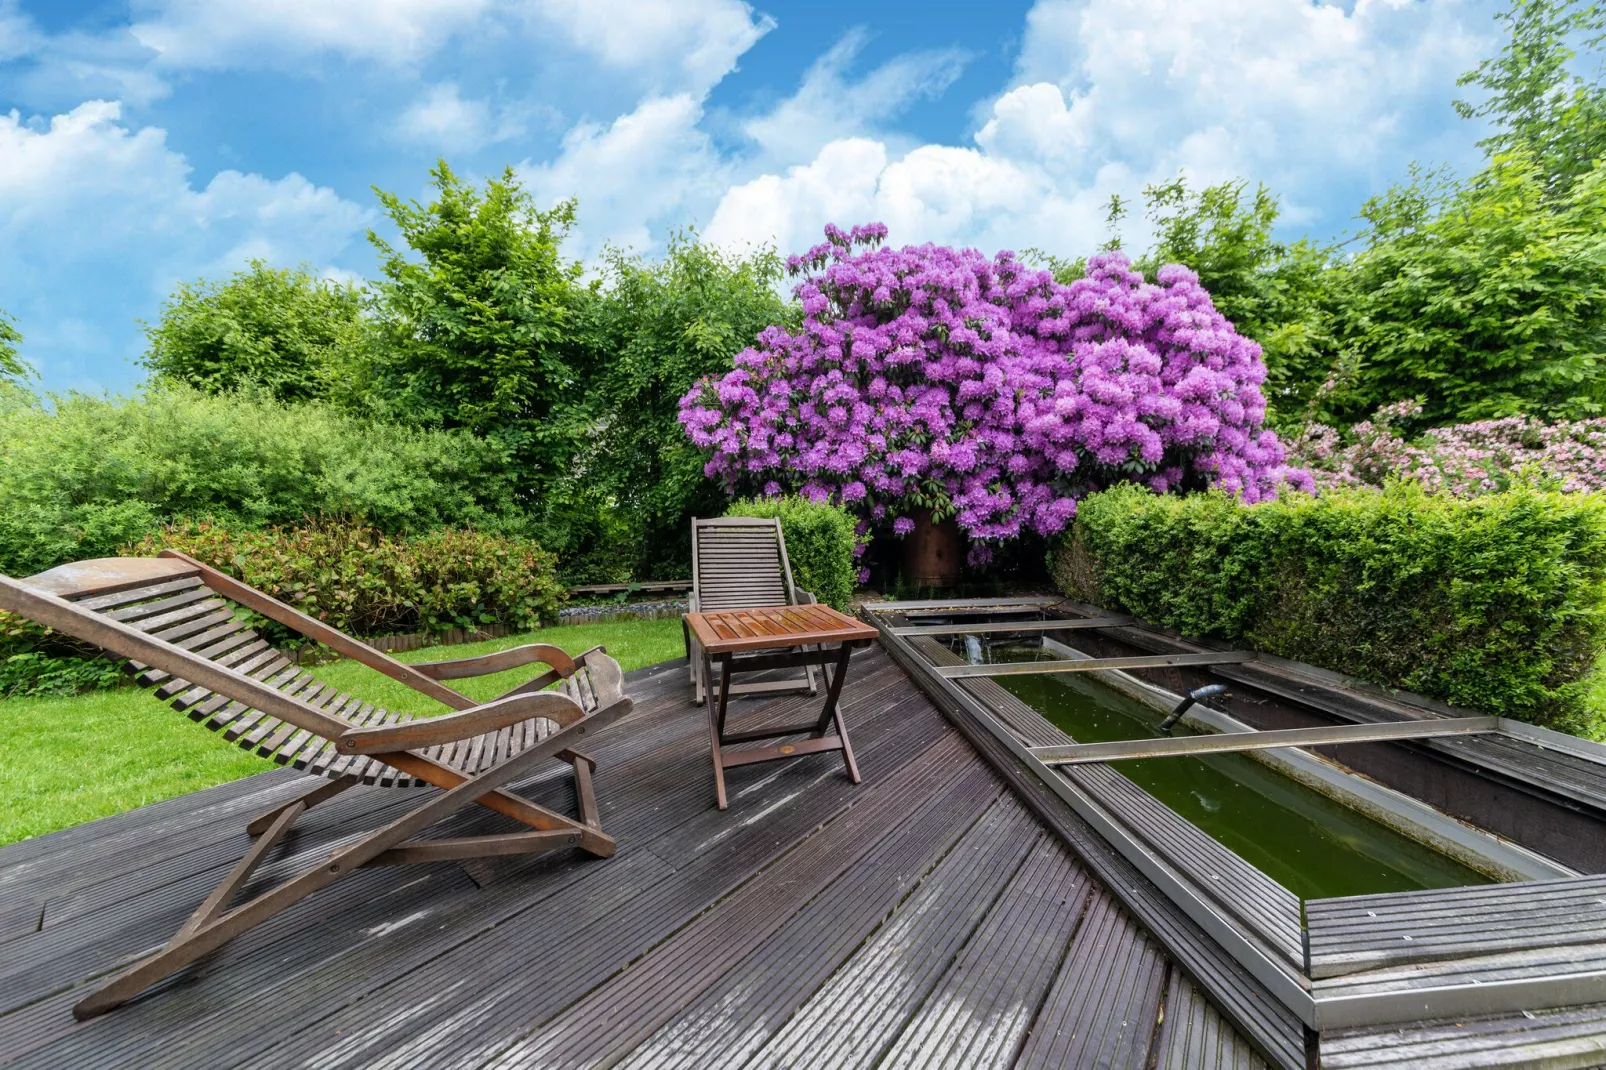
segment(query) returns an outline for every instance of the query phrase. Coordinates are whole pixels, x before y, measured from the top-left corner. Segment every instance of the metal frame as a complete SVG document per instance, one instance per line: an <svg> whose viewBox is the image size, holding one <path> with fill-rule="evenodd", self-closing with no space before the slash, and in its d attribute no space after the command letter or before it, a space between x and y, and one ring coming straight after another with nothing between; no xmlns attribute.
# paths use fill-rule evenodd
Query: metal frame
<svg viewBox="0 0 1606 1070"><path fill-rule="evenodd" d="M864 615L880 630L883 645L927 692L941 695L945 707L957 707L1003 746L1033 776L1088 823L1310 1030L1380 1025L1444 1017L1511 1012L1606 999L1606 970L1348 994L1323 994L1321 983L1281 965L1260 947L1250 931L1215 907L1171 863L1135 838L1098 799L1053 770L1053 765L1141 757L1471 734L1505 734L1532 739L1532 733L1511 731L1503 718L1486 716L1451 718L1436 721L1286 730L1055 747L1031 747L1024 743L979 700L956 682L963 679L1041 672L1242 663L1256 656L1244 651L1136 658L1084 659L1071 663L1021 663L997 666L935 666L909 643L911 637L938 633L884 621L883 616L903 613L909 602L864 605ZM1110 890L1132 907L1124 888L1111 884ZM1019 601L1012 605L990 603L997 612L1017 608ZM951 601L943 604L954 609L970 608Z"/></svg>
<svg viewBox="0 0 1606 1070"><path fill-rule="evenodd" d="M1098 670L1198 666L1224 664L1241 664L1255 659L1254 653L1242 651L1225 651L1182 654L1154 655L1114 658L1093 658L1071 661L1052 660L1039 662L1022 662L972 665L932 666L933 671L947 679L1088 672Z"/></svg>
<svg viewBox="0 0 1606 1070"><path fill-rule="evenodd" d="M1062 631L1117 627L1136 623L1136 618L1124 615L1103 616L1071 620L1049 620L991 623L912 626L891 629L892 633L903 637L1005 633Z"/></svg>
<svg viewBox="0 0 1606 1070"><path fill-rule="evenodd" d="M1239 752L1248 750L1426 738L1453 735L1499 733L1501 719L1495 715L1383 724L1371 724L1175 737L1032 748L1034 756L1045 765L1064 765L1201 754Z"/></svg>

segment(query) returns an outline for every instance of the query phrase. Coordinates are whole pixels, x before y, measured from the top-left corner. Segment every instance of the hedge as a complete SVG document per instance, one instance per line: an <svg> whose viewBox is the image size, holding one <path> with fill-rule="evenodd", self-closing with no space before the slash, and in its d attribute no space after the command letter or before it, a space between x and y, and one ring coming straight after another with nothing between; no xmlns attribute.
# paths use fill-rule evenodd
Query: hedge
<svg viewBox="0 0 1606 1070"><path fill-rule="evenodd" d="M207 521L174 523L122 550L128 556L153 556L165 547L182 551L350 634L361 636L468 629L495 622L522 631L555 621L565 593L556 580L556 558L528 540L467 529L444 529L413 536L389 536L356 521L324 519L300 527L241 530ZM69 693L115 685L117 672L90 647L0 612L0 695ZM254 622L275 644L306 645L295 633L263 618Z"/></svg>
<svg viewBox="0 0 1606 1070"><path fill-rule="evenodd" d="M1188 635L1218 638L1455 704L1585 734L1601 733L1584 701L1592 681L1586 679L1606 638L1606 496L1521 490L1467 500L1428 494L1412 483L1382 489L1334 491L1247 506L1221 493L1168 498L1126 485L1084 499L1071 532L1052 554L1055 580L1065 593Z"/></svg>
<svg viewBox="0 0 1606 1070"><path fill-rule="evenodd" d="M838 609L846 609L855 584L856 572L856 520L840 507L813 502L797 496L735 502L728 511L729 516L780 518L788 556L796 585L814 594L819 601Z"/></svg>

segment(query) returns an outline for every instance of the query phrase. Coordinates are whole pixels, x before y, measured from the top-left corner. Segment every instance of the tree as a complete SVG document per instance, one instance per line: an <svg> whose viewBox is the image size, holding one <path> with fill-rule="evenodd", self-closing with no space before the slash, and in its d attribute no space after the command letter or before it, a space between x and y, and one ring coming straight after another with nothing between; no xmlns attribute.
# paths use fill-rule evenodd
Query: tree
<svg viewBox="0 0 1606 1070"><path fill-rule="evenodd" d="M22 340L22 336L6 313L0 309L0 382L18 382L29 377L32 371L19 355L17 348Z"/></svg>
<svg viewBox="0 0 1606 1070"><path fill-rule="evenodd" d="M407 248L401 251L370 231L369 238L382 257L383 280L375 285L370 306L377 337L367 365L368 386L380 411L390 418L434 427L466 429L497 444L520 474L527 495L536 495L568 470L582 427L583 371L575 359L584 354L569 339L581 266L563 261L559 246L575 218L573 201L539 212L511 169L487 181L483 192L463 181L442 161L430 172L437 199L426 206L375 190Z"/></svg>
<svg viewBox="0 0 1606 1070"><path fill-rule="evenodd" d="M158 323L145 326L149 349L141 362L157 376L211 393L232 391L245 386L258 386L283 401L320 399L342 390L362 342L361 293L355 286L317 277L305 268L277 269L253 259L247 268L220 282L204 280L182 284L164 304Z"/></svg>
<svg viewBox="0 0 1606 1070"><path fill-rule="evenodd" d="M1602 413L1606 358L1606 170L1596 167L1551 200L1546 164L1528 152L1497 155L1485 171L1459 187L1418 173L1411 182L1367 203L1361 214L1370 224L1361 248L1338 277L1332 299L1336 375L1331 394L1319 403L1324 422L1350 424L1386 404L1418 398L1424 406L1417 423L1433 426L1523 413L1546 418L1572 418Z"/></svg>
<svg viewBox="0 0 1606 1070"><path fill-rule="evenodd" d="M597 428L593 449L584 463L583 478L602 486L636 539L635 575L683 575L689 561L689 519L695 515L716 515L726 506L720 488L703 475L704 456L679 431L678 400L703 376L728 369L733 358L771 324L794 324L799 316L796 305L781 298L776 288L784 276L782 260L768 247L746 256L727 255L684 233L671 238L664 259L652 261L614 249L605 254L603 276L587 315L587 344L594 354L588 393Z"/></svg>
<svg viewBox="0 0 1606 1070"><path fill-rule="evenodd" d="M1598 50L1606 36L1606 13L1598 3L1581 4L1574 0L1519 0L1496 18L1509 28L1509 38L1499 55L1485 60L1458 80L1460 86L1476 85L1489 95L1480 103L1457 101L1454 106L1463 117L1492 119L1495 131L1481 143L1491 156L1525 151L1537 162L1547 196L1558 197L1577 179L1589 173L1606 151L1606 89L1598 75L1589 81L1571 71L1579 49Z"/></svg>

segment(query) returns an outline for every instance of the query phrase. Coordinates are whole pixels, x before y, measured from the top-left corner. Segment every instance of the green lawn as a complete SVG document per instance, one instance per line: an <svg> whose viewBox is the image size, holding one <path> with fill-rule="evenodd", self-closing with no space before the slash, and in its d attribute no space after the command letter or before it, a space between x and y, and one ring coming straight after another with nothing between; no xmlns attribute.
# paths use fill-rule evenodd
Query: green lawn
<svg viewBox="0 0 1606 1070"><path fill-rule="evenodd" d="M0 844L12 842L276 767L272 762L246 753L143 691L129 689L64 698L0 700ZM601 643L627 670L680 656L683 651L680 621L665 619L565 626L480 643L428 648L399 655L402 661L431 661L481 654L533 641L556 645L574 654ZM313 670L325 681L382 706L424 715L445 712L445 707L356 662L338 661ZM473 698L489 699L544 668L530 666L485 677L452 682L454 687Z"/></svg>

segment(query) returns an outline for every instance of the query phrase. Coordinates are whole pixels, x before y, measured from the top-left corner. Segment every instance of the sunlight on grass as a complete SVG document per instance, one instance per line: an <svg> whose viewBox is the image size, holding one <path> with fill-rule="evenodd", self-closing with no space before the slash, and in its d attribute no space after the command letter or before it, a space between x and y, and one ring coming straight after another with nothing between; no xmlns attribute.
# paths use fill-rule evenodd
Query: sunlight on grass
<svg viewBox="0 0 1606 1070"><path fill-rule="evenodd" d="M127 689L72 697L0 700L0 844L13 842L276 767L273 762L242 751L145 692ZM602 644L626 671L683 655L680 621L667 619L563 626L479 643L428 648L399 655L399 661L416 662L466 657L534 642L553 644L573 654ZM376 704L424 715L445 712L445 707L368 668L351 661L338 661L313 669L321 679ZM451 682L459 691L479 700L489 699L545 669L534 665L485 677Z"/></svg>

